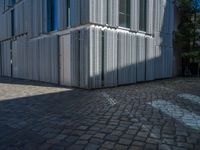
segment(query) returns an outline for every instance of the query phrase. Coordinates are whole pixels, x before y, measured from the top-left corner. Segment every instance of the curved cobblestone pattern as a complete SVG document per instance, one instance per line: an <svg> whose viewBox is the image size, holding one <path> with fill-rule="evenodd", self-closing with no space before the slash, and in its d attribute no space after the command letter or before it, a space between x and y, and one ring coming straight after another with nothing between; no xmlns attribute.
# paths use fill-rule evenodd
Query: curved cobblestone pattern
<svg viewBox="0 0 200 150"><path fill-rule="evenodd" d="M44 83L34 82L23 80L19 80L4 78L0 78L0 149L5 149L34 150L39 149L62 150L66 149L77 150L81 149L92 150L98 149L102 150L111 149L128 149L132 150L143 149L157 149L172 150L200 149L200 129L191 127L190 118L187 118L187 124L179 118L175 118L180 115L174 113L178 112L180 113L185 112L184 116L191 117L187 114L193 114L200 117L200 106L197 102L200 92L200 79L194 78L181 78L144 83L133 85L114 88L91 90L70 89ZM175 108L181 109L168 113L168 103ZM156 100L163 100L165 105L159 102L160 109L155 108ZM184 94L192 95L189 100L180 96ZM193 102L192 97L196 99Z"/></svg>

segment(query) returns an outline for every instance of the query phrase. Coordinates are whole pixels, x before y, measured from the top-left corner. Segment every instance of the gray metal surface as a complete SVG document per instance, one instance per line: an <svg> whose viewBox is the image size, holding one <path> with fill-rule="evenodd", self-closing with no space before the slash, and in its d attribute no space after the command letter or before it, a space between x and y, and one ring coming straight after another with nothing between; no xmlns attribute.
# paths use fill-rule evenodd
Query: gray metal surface
<svg viewBox="0 0 200 150"><path fill-rule="evenodd" d="M174 15L174 5L173 0L147 0L147 9L146 32L139 30L139 0L131 0L130 29L119 27L119 0L70 0L70 14L67 10L67 0L57 0L57 23L58 27L56 31L48 33L47 28L48 19L47 14L47 0L23 0L18 2L15 6L10 8L6 7L5 8L0 7L0 18L1 22L0 27L1 57L2 75L11 76L11 60L10 51L13 51L12 55L13 63L13 77L56 83L60 80L60 84L70 86L85 88L94 88L107 87L157 79L172 77L173 55L173 46L172 41L173 37ZM14 10L14 36L12 36L11 29L12 25L11 18L11 11ZM12 45L12 50L8 45ZM3 1L0 1L2 7Z"/></svg>
<svg viewBox="0 0 200 150"><path fill-rule="evenodd" d="M2 42L1 43L1 61L2 65L1 63L2 69L2 76L6 76L10 77L11 75L11 47L10 49L11 44L10 40Z"/></svg>

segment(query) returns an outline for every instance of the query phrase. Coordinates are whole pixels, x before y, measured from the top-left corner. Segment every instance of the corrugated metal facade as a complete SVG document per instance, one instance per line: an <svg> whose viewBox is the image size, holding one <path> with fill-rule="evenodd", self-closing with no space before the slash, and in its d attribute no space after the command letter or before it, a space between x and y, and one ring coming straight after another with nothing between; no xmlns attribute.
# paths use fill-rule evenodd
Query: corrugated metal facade
<svg viewBox="0 0 200 150"><path fill-rule="evenodd" d="M3 76L11 77L12 72L11 71L11 42L12 41L9 40L1 42L1 70L2 70L1 72Z"/></svg>
<svg viewBox="0 0 200 150"><path fill-rule="evenodd" d="M12 76L18 78L43 81L76 87L87 88L95 88L108 87L158 79L172 77L173 51L172 39L173 37L174 5L173 0L147 0L146 15L146 32L140 32L140 0L130 0L130 28L122 28L119 24L119 0L18 0L16 4L11 7L2 7L8 5L8 0L0 1L0 18L1 22L0 26L1 62L0 73L4 76ZM53 8L50 13L49 8Z"/></svg>
<svg viewBox="0 0 200 150"><path fill-rule="evenodd" d="M51 36L44 38L33 40L28 40L27 36L21 36L16 38L16 40L12 42L12 59L13 77L18 78L26 79L43 81L45 82L58 83L58 36Z"/></svg>

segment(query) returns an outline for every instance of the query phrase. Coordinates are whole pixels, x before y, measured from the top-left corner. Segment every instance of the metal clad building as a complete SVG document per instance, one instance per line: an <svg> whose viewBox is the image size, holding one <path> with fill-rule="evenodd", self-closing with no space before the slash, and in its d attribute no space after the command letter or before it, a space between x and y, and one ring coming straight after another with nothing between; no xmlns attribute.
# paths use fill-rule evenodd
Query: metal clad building
<svg viewBox="0 0 200 150"><path fill-rule="evenodd" d="M172 77L173 73L173 46L172 42L174 26L174 4L173 0L1 0L0 6L0 75L24 79L36 80L41 81L60 84L65 86L78 87L90 89L95 88L109 87L152 80Z"/></svg>

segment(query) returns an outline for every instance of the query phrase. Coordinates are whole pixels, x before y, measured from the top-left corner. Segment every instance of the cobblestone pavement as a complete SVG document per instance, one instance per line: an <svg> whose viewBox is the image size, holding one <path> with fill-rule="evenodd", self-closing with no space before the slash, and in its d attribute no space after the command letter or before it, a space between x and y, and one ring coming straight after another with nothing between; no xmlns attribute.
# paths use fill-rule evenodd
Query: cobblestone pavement
<svg viewBox="0 0 200 150"><path fill-rule="evenodd" d="M152 150L156 149L171 150L200 149L200 79L190 78L180 78L168 80L164 80L138 84L134 85L88 91L89 90L71 89L43 83L3 78L0 78L0 150L5 150L9 149L16 150L62 150L66 149L75 150L84 149L88 150L125 149L136 150L145 149Z"/></svg>

